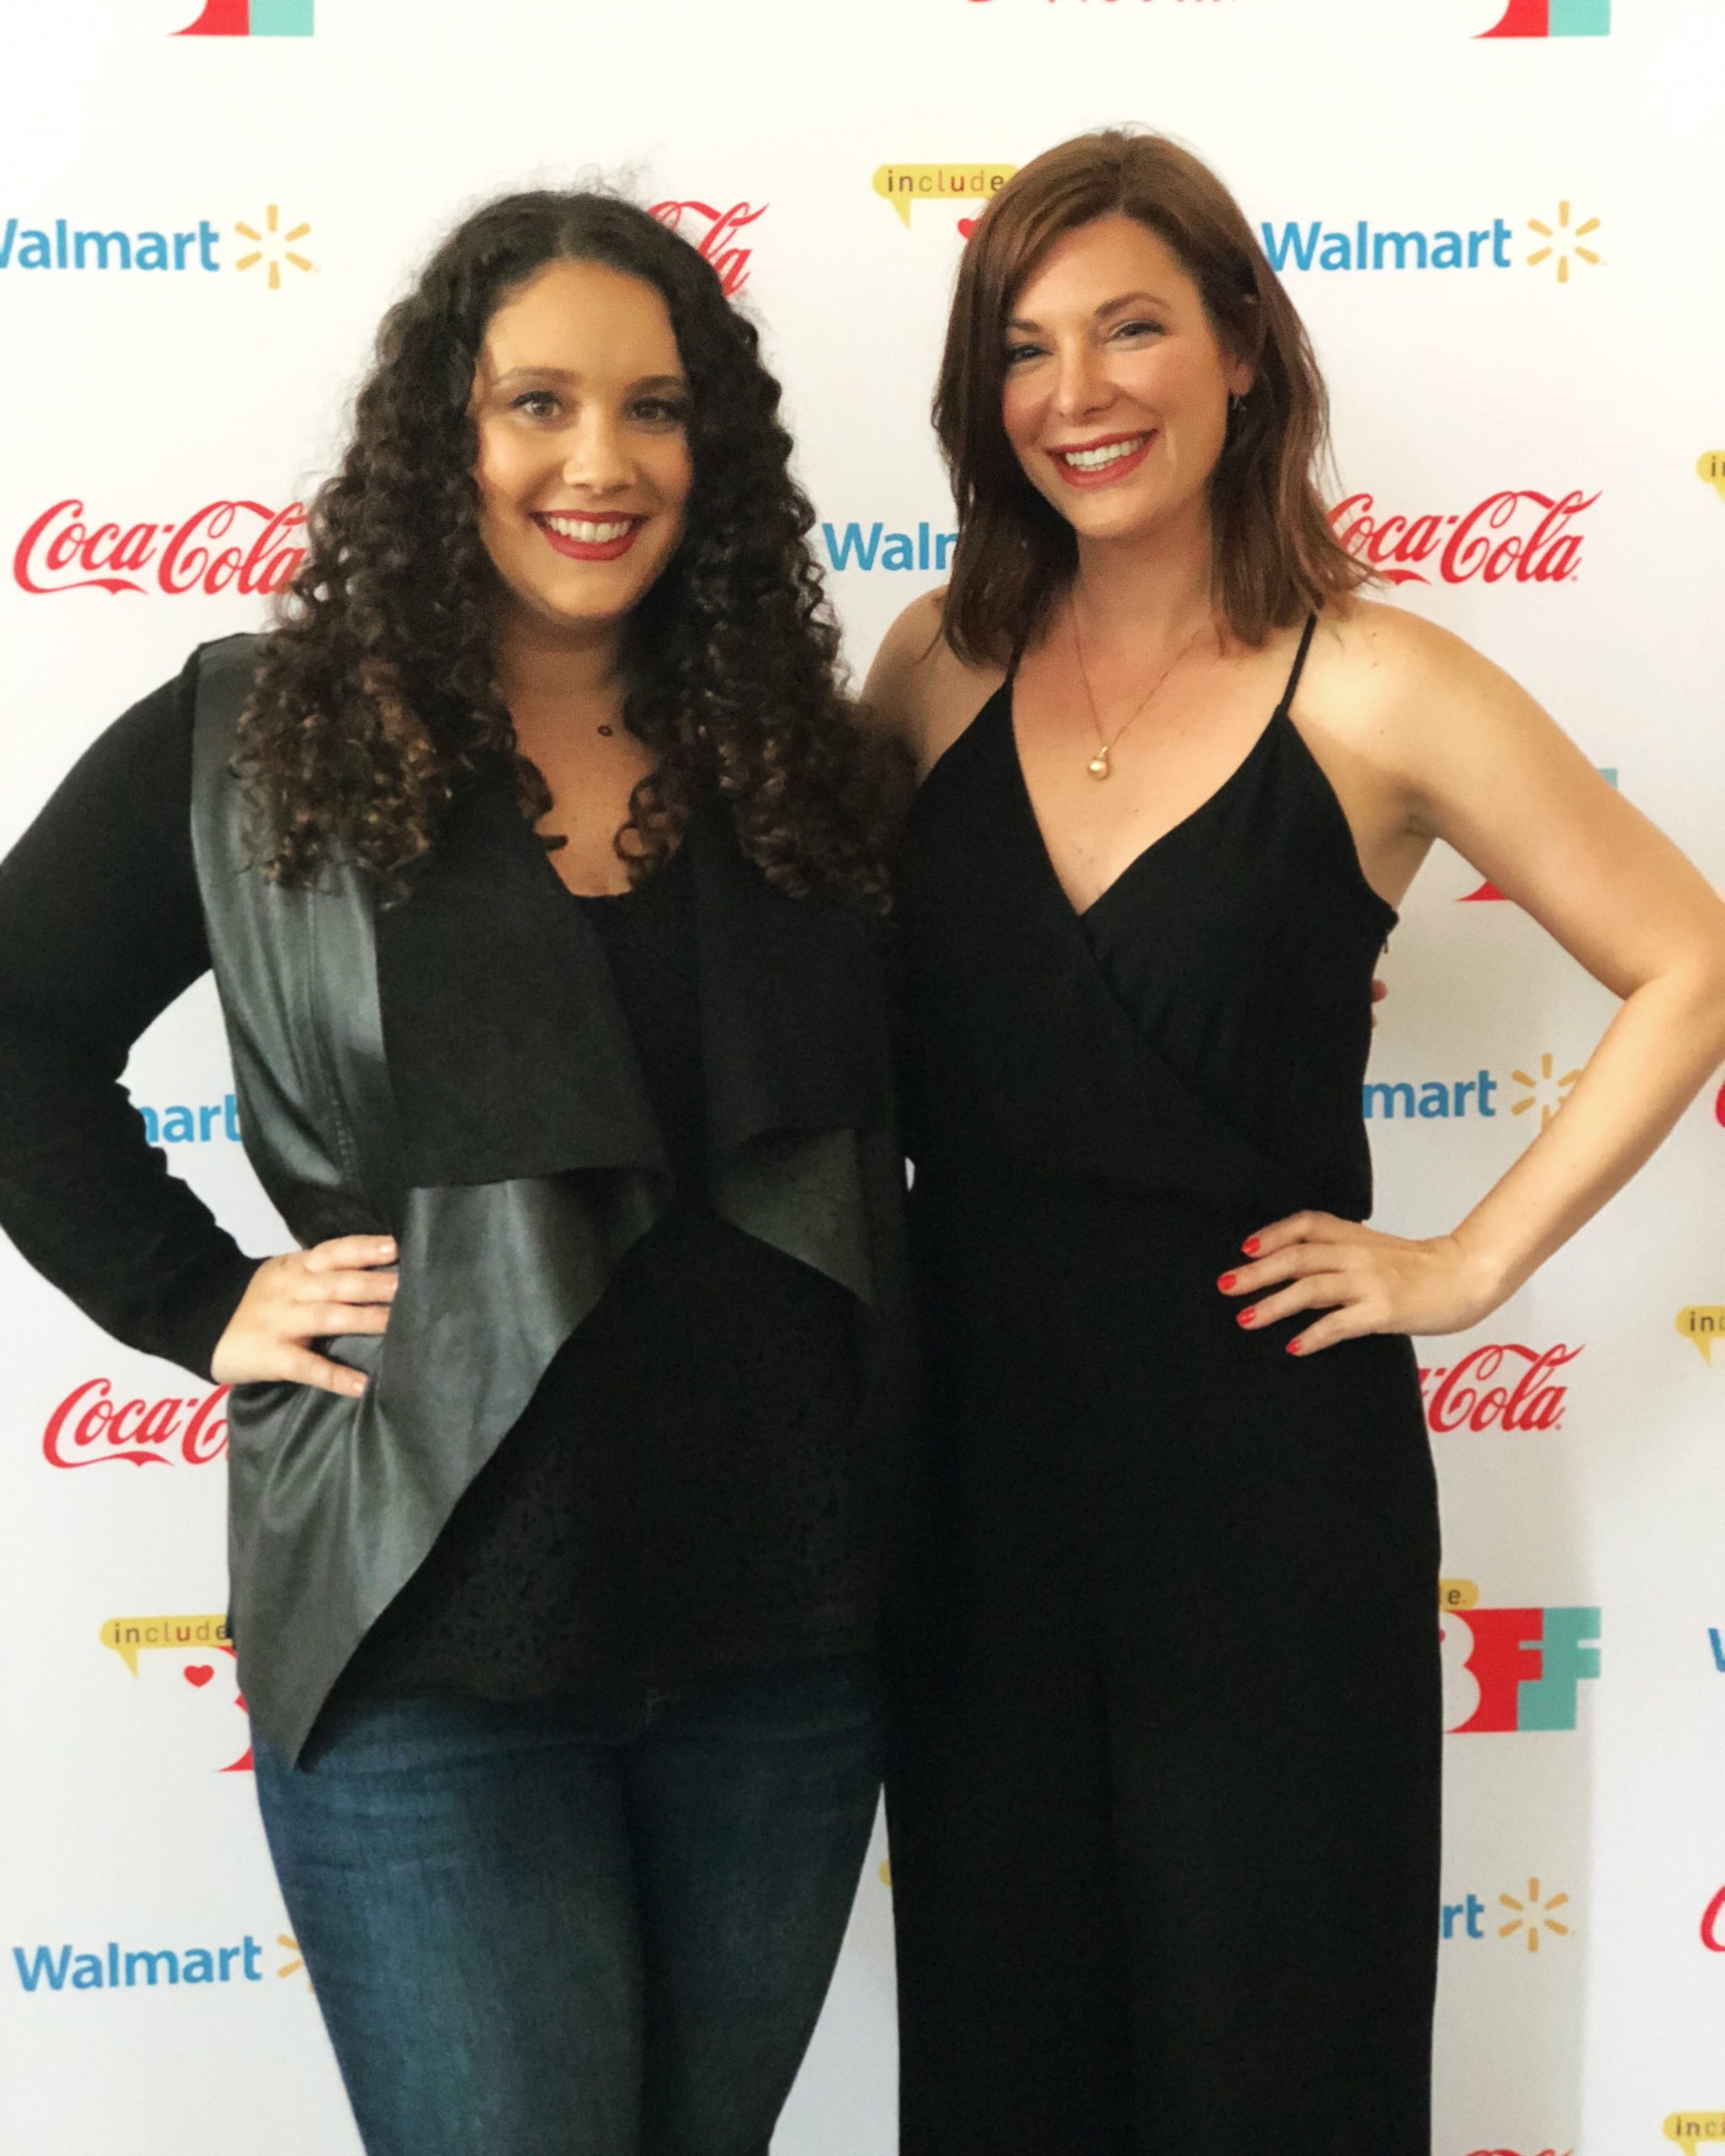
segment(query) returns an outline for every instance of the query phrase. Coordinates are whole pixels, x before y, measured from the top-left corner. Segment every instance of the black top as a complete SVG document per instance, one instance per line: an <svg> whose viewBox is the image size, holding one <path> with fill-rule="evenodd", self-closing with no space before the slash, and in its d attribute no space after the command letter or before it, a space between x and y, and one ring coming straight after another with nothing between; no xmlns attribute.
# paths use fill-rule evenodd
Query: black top
<svg viewBox="0 0 1725 2156"><path fill-rule="evenodd" d="M908 1122L918 1171L998 1150L1083 1181L1132 1178L1258 1210L1317 1206L1359 1219L1371 1209L1371 1166L1359 1090L1370 1043L1370 975L1397 915L1365 880L1341 804L1290 714L1313 632L1309 622L1284 696L1243 762L1201 806L1141 852L1088 909L1075 914L1043 843L1016 748L1010 681L996 692L942 759L918 798L900 907L911 962ZM1052 1119L1046 1111L1067 1082L1055 1070L1077 1052L1113 1090L1104 1109ZM978 1047L982 979L1011 995L1021 1045L1009 1059L982 1054ZM1156 1053L1128 1081L1122 1022ZM995 862L1002 829L1025 841L1010 867ZM992 938L1011 938L1015 968L1000 977ZM1219 1186L1218 1133L1227 1133L1227 1191ZM946 819L938 846L919 841L936 817ZM1087 977L1098 971L1112 994L1098 1001ZM978 884L989 893L987 919L975 919Z"/></svg>
<svg viewBox="0 0 1725 2156"><path fill-rule="evenodd" d="M1369 1003L1362 1006L1358 985L1396 924L1397 914L1365 881L1344 812L1290 716L1316 623L1308 622L1284 696L1247 755L1214 794L1137 857L1080 918L1103 974L1146 1038L1158 1042L1190 1085L1273 1159L1308 1163L1314 1190L1333 1211L1362 1219L1371 1210L1371 1164L1360 1107L1360 1080L1370 1039ZM1295 905L1266 909L1263 896L1272 876L1281 876ZM1030 805L1015 756L1018 791Z"/></svg>
<svg viewBox="0 0 1725 2156"><path fill-rule="evenodd" d="M442 1684L505 1696L675 1682L708 1668L863 1645L872 1627L868 1538L851 1439L860 1390L852 1304L836 1284L719 1220L699 1195L705 1126L692 877L683 856L620 899L576 900L601 937L680 1188L670 1213L627 1256L599 1308L549 1367L526 1412L462 1499L431 1556L360 1651L344 1682L367 1688ZM83 758L0 869L0 1206L20 1251L99 1323L132 1345L203 1370L257 1261L246 1257L148 1143L118 1081L132 1041L210 963L190 837L190 670L130 711Z"/></svg>

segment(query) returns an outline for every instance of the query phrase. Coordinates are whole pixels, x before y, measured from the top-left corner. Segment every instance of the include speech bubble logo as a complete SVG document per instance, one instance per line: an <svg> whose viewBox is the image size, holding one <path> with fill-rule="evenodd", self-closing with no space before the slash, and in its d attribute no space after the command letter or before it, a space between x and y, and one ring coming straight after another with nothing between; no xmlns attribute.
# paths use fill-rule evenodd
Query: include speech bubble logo
<svg viewBox="0 0 1725 2156"><path fill-rule="evenodd" d="M1470 1580L1457 1578L1439 1580L1439 1604L1440 1610L1463 1610L1476 1607L1479 1600L1479 1591L1476 1583Z"/></svg>
<svg viewBox="0 0 1725 2156"><path fill-rule="evenodd" d="M1711 451L1703 454L1698 461L1696 467L1697 476L1714 488L1722 499L1725 500L1725 451Z"/></svg>
<svg viewBox="0 0 1725 2156"><path fill-rule="evenodd" d="M138 1675L138 1658L141 1652L159 1650L188 1652L200 1647L228 1648L230 1639L226 1616L219 1614L112 1618L100 1627L100 1642L118 1655L135 1678Z"/></svg>
<svg viewBox="0 0 1725 2156"><path fill-rule="evenodd" d="M874 172L873 189L892 206L909 229L915 205L938 201L991 201L1012 177L1017 168L1010 164L916 163L883 165Z"/></svg>
<svg viewBox="0 0 1725 2156"><path fill-rule="evenodd" d="M1712 1354L1716 1342L1725 1338L1725 1305L1705 1306L1687 1306L1679 1313L1675 1321L1675 1328L1680 1335L1691 1341L1704 1360L1711 1368Z"/></svg>
<svg viewBox="0 0 1725 2156"><path fill-rule="evenodd" d="M1710 2142L1725 2142L1725 2110L1704 2112L1673 2113L1665 2119L1663 2128L1664 2137L1680 2146L1691 2148Z"/></svg>

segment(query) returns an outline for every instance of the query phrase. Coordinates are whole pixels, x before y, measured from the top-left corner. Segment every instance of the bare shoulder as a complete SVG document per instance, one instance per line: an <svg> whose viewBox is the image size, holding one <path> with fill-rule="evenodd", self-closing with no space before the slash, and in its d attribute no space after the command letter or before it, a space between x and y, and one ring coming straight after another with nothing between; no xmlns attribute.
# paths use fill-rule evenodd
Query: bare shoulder
<svg viewBox="0 0 1725 2156"><path fill-rule="evenodd" d="M1336 710L1386 718L1411 702L1428 702L1434 691L1445 694L1471 686L1476 691L1493 683L1511 686L1510 678L1462 638L1400 606L1354 596L1331 604L1322 618L1313 651L1313 673L1333 695Z"/></svg>
<svg viewBox="0 0 1725 2156"><path fill-rule="evenodd" d="M1397 797L1415 828L1447 838L1479 864L1466 842L1472 837L1471 819L1499 792L1525 801L1542 792L1550 798L1598 785L1590 763L1525 686L1464 639L1400 606L1356 597L1327 610L1313 654L1309 717L1315 734Z"/></svg>
<svg viewBox="0 0 1725 2156"><path fill-rule="evenodd" d="M1004 669L967 664L953 653L944 635L944 589L921 595L901 612L883 638L862 692L864 719L902 742L914 755L920 776L925 774L964 729L1005 678Z"/></svg>
<svg viewBox="0 0 1725 2156"><path fill-rule="evenodd" d="M1341 746L1409 773L1447 744L1453 747L1471 731L1550 722L1514 679L1465 640L1406 608L1354 596L1327 607L1314 643L1302 705L1314 723Z"/></svg>

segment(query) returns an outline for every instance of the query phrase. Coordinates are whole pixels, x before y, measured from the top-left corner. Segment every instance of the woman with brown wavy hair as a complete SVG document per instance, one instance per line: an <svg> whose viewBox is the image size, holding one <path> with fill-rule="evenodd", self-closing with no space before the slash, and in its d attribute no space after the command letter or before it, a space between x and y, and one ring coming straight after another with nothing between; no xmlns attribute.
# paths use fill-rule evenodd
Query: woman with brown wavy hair
<svg viewBox="0 0 1725 2156"><path fill-rule="evenodd" d="M345 459L312 511L308 555L275 627L206 648L96 742L0 870L0 1203L22 1251L121 1341L231 1385L231 1609L266 1831L287 1907L371 2156L740 2156L763 2151L811 2031L844 1929L878 1795L872 1658L880 1548L911 1372L883 981L882 790L846 707L774 382L708 264L646 213L601 194L511 195L467 218L385 321ZM248 1152L296 1246L261 1262L243 1255L152 1147L118 1081L135 1037L206 969L216 977Z"/></svg>
<svg viewBox="0 0 1725 2156"><path fill-rule="evenodd" d="M1325 397L1301 325L1227 189L1195 158L1162 138L1111 131L1065 143L1019 172L982 216L960 270L935 410L961 518L950 588L912 607L887 638L868 694L923 769L903 880L914 1219L929 1310L934 1396L927 1514L895 1666L900 1717L888 1783L900 1967L905 2156L1427 2156L1438 1901L1439 1727L1436 1502L1410 1335L1464 1330L1498 1307L1637 1170L1725 1050L1725 908L1508 678L1440 629L1356 594L1364 574L1332 536L1314 482ZM1453 1231L1410 1239L1375 1230L1362 1102L1373 963L1435 838L1454 844L1625 1002L1561 1113Z"/></svg>

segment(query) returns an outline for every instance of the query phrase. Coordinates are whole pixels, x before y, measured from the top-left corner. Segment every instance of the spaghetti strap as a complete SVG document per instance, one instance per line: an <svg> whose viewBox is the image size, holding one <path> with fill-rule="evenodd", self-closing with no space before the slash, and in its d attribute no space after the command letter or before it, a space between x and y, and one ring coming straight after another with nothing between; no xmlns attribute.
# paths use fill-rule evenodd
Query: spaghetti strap
<svg viewBox="0 0 1725 2156"><path fill-rule="evenodd" d="M1308 617L1288 681L1277 710L1277 717L1288 716L1302 676L1317 623L1317 616L1315 611Z"/></svg>

